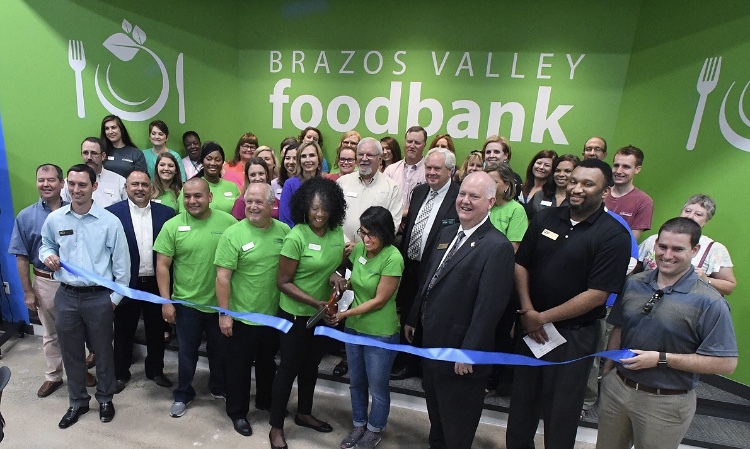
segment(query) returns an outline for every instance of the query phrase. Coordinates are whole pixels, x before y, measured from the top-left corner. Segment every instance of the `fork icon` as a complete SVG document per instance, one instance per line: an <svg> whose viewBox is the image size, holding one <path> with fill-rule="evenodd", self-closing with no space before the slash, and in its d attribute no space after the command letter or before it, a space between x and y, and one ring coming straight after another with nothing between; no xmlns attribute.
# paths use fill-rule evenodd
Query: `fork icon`
<svg viewBox="0 0 750 449"><path fill-rule="evenodd" d="M83 41L71 40L70 39L68 56L69 64L75 74L78 117L85 118L85 106L84 102L82 78L81 73L86 66L86 62Z"/></svg>
<svg viewBox="0 0 750 449"><path fill-rule="evenodd" d="M707 96L713 91L717 84L720 72L721 64L721 57L706 58L699 77L696 88L700 96L686 147L687 150L693 150L695 145L703 114L706 102Z"/></svg>

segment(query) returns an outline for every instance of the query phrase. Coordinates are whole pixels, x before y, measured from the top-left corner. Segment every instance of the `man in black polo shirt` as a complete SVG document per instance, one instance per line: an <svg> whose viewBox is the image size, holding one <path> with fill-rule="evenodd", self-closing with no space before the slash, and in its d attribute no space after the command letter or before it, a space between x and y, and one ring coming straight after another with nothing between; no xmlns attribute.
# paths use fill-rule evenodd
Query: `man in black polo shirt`
<svg viewBox="0 0 750 449"><path fill-rule="evenodd" d="M566 341L540 358L549 361L566 361L594 353L597 345L597 319L604 316L606 298L611 292L621 292L630 256L630 236L623 226L603 210L603 200L613 183L611 168L603 161L592 159L582 161L572 173L568 188L570 206L550 209L536 214L516 254L516 285L521 302L520 318L524 332L539 344L548 340L546 324L551 323ZM506 439L507 449L534 448L534 437L540 416L544 419L545 449L573 448L588 374L593 359L589 358L575 363L542 367L518 367L514 379ZM529 346L522 340L519 344L519 354L533 356Z"/></svg>

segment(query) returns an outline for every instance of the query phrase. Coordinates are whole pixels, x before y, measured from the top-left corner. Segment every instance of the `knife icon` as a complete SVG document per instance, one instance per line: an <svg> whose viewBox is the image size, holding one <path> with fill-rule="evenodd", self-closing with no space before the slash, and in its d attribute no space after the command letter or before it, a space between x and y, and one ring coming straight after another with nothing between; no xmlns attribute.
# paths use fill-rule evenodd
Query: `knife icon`
<svg viewBox="0 0 750 449"><path fill-rule="evenodd" d="M176 84L178 95L179 123L184 124L185 122L184 88L183 61L183 52L178 55L176 66Z"/></svg>

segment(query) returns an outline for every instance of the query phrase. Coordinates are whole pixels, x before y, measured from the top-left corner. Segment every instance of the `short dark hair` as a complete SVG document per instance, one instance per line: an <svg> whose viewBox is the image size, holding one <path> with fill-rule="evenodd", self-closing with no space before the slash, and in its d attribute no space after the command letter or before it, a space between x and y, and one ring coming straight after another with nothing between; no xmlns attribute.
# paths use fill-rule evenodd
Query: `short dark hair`
<svg viewBox="0 0 750 449"><path fill-rule="evenodd" d="M381 241L384 247L392 245L395 239L395 227L393 217L389 210L381 206L371 206L364 211L360 217L360 225L365 228Z"/></svg>
<svg viewBox="0 0 750 449"><path fill-rule="evenodd" d="M427 138L427 134L426 130L422 127L418 125L410 127L406 130L406 131L404 135L405 136L410 133L415 132L420 132L424 135L425 145L427 142L426 143Z"/></svg>
<svg viewBox="0 0 750 449"><path fill-rule="evenodd" d="M86 142L94 143L98 145L102 153L106 153L107 147L103 140L96 137L87 137L81 142L81 146Z"/></svg>
<svg viewBox="0 0 750 449"><path fill-rule="evenodd" d="M56 175L59 181L63 181L63 173L61 168L57 165L49 163L45 163L38 166L35 172L37 174L40 169L53 168L56 173Z"/></svg>
<svg viewBox="0 0 750 449"><path fill-rule="evenodd" d="M196 138L199 142L201 141L200 137L197 132L190 130L183 133L182 138L183 142L187 137L192 136Z"/></svg>
<svg viewBox="0 0 750 449"><path fill-rule="evenodd" d="M694 248L699 242L701 235L701 227L694 220L684 217L675 217L665 222L659 229L658 235L660 236L662 232L670 232L680 234L687 234L690 238L691 248Z"/></svg>
<svg viewBox="0 0 750 449"><path fill-rule="evenodd" d="M169 129L167 125L164 121L160 120L155 120L151 122L150 122L148 127L149 133L151 132L154 127L156 127L166 135L169 136Z"/></svg>
<svg viewBox="0 0 750 449"><path fill-rule="evenodd" d="M644 158L644 154L641 149L638 148L631 145L629 145L619 149L615 154L615 155L619 154L627 156L634 156L636 160L636 167L642 166Z"/></svg>
<svg viewBox="0 0 750 449"><path fill-rule="evenodd" d="M554 178L555 171L561 162L572 162L574 169L580 162L580 158L572 154L565 154L561 155L554 159L550 175L545 182L543 189L544 195L549 196L555 195L557 188Z"/></svg>
<svg viewBox="0 0 750 449"><path fill-rule="evenodd" d="M577 164L576 168L580 167L587 168L595 168L601 171L605 178L605 187L610 187L614 185L613 179L612 170L609 164L604 161L598 159L592 158L594 159L585 159Z"/></svg>
<svg viewBox="0 0 750 449"><path fill-rule="evenodd" d="M70 172L75 172L86 173L88 174L92 185L96 182L97 176L95 172L92 168L85 164L76 164L69 168L67 174L69 178Z"/></svg>
<svg viewBox="0 0 750 449"><path fill-rule="evenodd" d="M345 217L347 205L345 199L342 189L336 182L326 178L318 177L313 177L302 183L302 184L292 197L290 206L292 219L295 224L307 223L307 214L315 196L319 197L324 209L329 215L328 226L331 230L343 224Z"/></svg>
<svg viewBox="0 0 750 449"><path fill-rule="evenodd" d="M603 144L603 145L602 149L604 153L607 153L607 144L606 140L602 137L598 136L593 136L586 140L587 143L590 140L595 138L601 140ZM585 141L584 143L584 151L585 149Z"/></svg>
<svg viewBox="0 0 750 449"><path fill-rule="evenodd" d="M223 148L216 142L212 141L208 141L203 144L201 151L201 163L205 157L212 152L217 151L221 154L223 160L226 161L225 153Z"/></svg>

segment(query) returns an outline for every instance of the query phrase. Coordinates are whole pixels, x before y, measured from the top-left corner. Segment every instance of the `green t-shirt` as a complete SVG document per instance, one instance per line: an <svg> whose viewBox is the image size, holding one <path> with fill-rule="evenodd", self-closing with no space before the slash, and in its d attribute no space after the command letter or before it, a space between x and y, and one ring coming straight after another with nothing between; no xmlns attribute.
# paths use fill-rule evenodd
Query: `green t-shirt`
<svg viewBox="0 0 750 449"><path fill-rule="evenodd" d="M175 213L179 213L181 208L181 202L178 202L177 197L173 191L170 190L165 192L161 195L154 199L155 202L160 203L173 209Z"/></svg>
<svg viewBox="0 0 750 449"><path fill-rule="evenodd" d="M247 220L242 220L228 228L221 237L217 246L214 264L233 271L230 283L230 298L229 309L238 312L252 312L274 316L278 313L279 299L279 291L277 287L277 275L279 259L285 236L290 232L289 226L274 219L269 229L261 229L254 226ZM251 325L257 324L244 320L240 320Z"/></svg>
<svg viewBox="0 0 750 449"><path fill-rule="evenodd" d="M392 245L383 248L380 253L371 259L367 258L364 243L360 241L355 245L350 257L353 266L350 280L354 295L354 301L349 308L353 308L375 297L381 276L401 277L404 269L403 257L396 247ZM389 336L399 332L400 326L396 309L396 301L397 289L382 308L358 315L351 316L346 319L346 326L358 332L375 336Z"/></svg>
<svg viewBox="0 0 750 449"><path fill-rule="evenodd" d="M148 149L142 150L146 163L147 167L147 171L153 181L157 179L155 175L155 168L157 156L153 151L153 147ZM177 161L180 170L181 178L183 184L187 180L185 170L182 161L182 156L176 152L170 149L166 150L174 156Z"/></svg>
<svg viewBox="0 0 750 449"><path fill-rule="evenodd" d="M307 224L298 224L286 236L281 254L287 258L299 261L293 280L294 284L303 291L322 302L326 302L330 299L333 289L329 282L330 276L341 263L344 249L344 241L343 230L340 226L332 230L328 230L324 237L317 236ZM280 307L288 313L297 316L313 316L318 310L302 303L282 293L280 297Z"/></svg>
<svg viewBox="0 0 750 449"><path fill-rule="evenodd" d="M206 220L197 220L185 211L166 222L153 245L153 250L163 255L173 258L173 299L185 300L200 305L216 306L215 284L216 272L213 263L218 242L225 230L238 222L232 216L223 212L214 210ZM215 312L215 310L201 308L202 311Z"/></svg>
<svg viewBox="0 0 750 449"><path fill-rule="evenodd" d="M516 201L511 201L501 206L497 205L493 206L490 212L490 222L512 242L521 242L528 227L528 219L523 206Z"/></svg>
<svg viewBox="0 0 750 449"><path fill-rule="evenodd" d="M219 179L219 182L214 184L206 180L213 197L209 207L214 210L219 210L231 214L236 199L240 197L239 189L235 183L223 179ZM178 202L183 205L184 195L184 191L180 193Z"/></svg>

